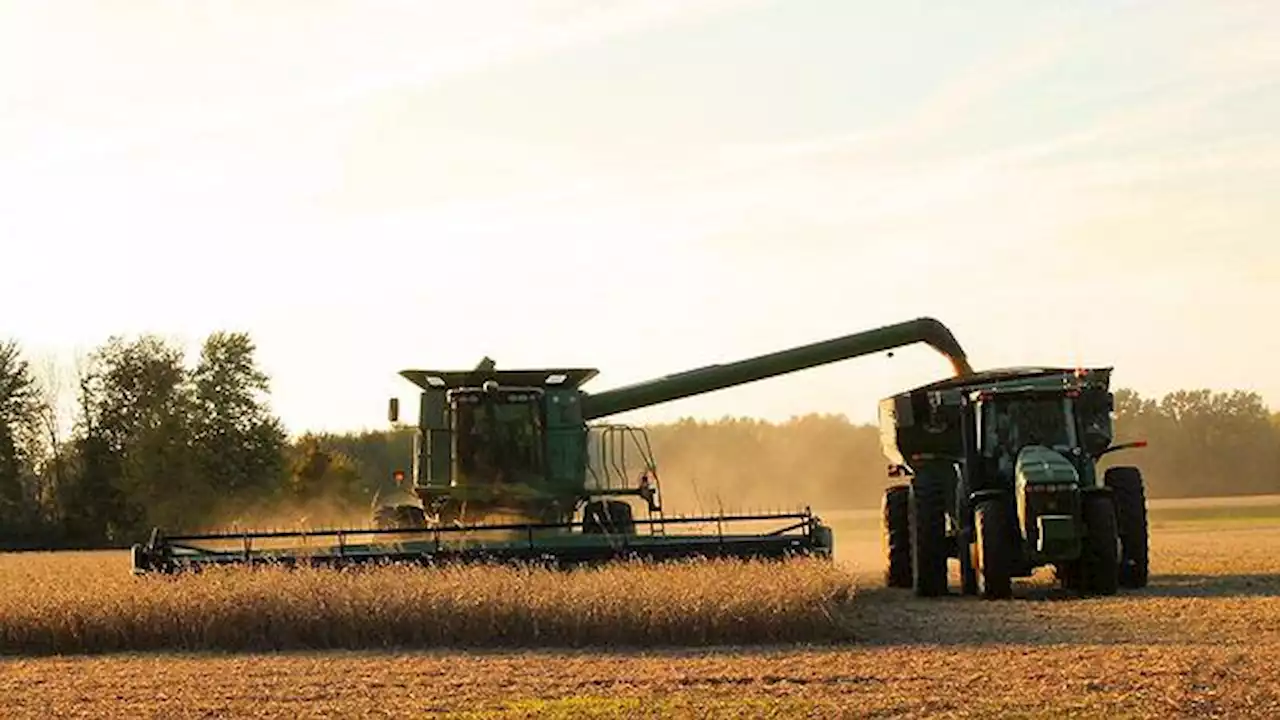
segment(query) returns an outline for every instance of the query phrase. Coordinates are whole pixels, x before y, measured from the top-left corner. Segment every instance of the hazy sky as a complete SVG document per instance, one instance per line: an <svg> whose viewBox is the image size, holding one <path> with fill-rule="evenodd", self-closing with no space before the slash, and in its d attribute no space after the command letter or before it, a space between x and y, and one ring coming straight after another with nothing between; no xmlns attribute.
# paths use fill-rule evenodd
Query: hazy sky
<svg viewBox="0 0 1280 720"><path fill-rule="evenodd" d="M0 4L0 335L66 359L116 333L157 332L195 344L215 328L251 331L274 384L274 405L292 429L380 427L388 395L414 396L396 372L405 367L469 367L488 353L502 366L590 365L602 369L597 389L930 314L949 324L978 366L1046 363L1115 365L1117 382L1151 395L1182 387L1253 388L1280 409L1280 247L1280 16L1273 2L900 2L717 0L298 2L29 2ZM918 347L677 402L620 419L839 412L870 421L877 398L946 374L946 361Z"/></svg>

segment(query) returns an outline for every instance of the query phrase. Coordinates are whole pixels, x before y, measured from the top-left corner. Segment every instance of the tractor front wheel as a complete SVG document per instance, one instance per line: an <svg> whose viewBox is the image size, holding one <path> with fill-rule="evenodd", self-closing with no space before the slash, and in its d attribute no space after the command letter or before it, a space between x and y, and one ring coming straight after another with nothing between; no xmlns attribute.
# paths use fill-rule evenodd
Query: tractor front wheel
<svg viewBox="0 0 1280 720"><path fill-rule="evenodd" d="M1012 581L1014 558L1014 549L1011 544L1012 522L1007 501L1000 498L982 500L975 509L975 526L977 535L976 554L976 573L982 597L989 599L1007 599L1012 597Z"/></svg>
<svg viewBox="0 0 1280 720"><path fill-rule="evenodd" d="M1142 588L1148 584L1149 572L1149 543L1147 510L1143 478L1139 469L1132 466L1111 467L1104 473L1104 484L1112 490L1121 549L1119 572L1119 585L1126 588Z"/></svg>
<svg viewBox="0 0 1280 720"><path fill-rule="evenodd" d="M882 503L882 517L884 548L887 555L887 566L885 574L886 586L893 588L911 588L913 583L912 568L910 510L910 487L906 485L899 485L888 488L885 492Z"/></svg>
<svg viewBox="0 0 1280 720"><path fill-rule="evenodd" d="M1080 588L1085 594L1100 595L1114 595L1118 590L1120 553L1115 510L1110 496L1099 494L1085 495L1082 510L1085 531L1079 564L1080 572Z"/></svg>

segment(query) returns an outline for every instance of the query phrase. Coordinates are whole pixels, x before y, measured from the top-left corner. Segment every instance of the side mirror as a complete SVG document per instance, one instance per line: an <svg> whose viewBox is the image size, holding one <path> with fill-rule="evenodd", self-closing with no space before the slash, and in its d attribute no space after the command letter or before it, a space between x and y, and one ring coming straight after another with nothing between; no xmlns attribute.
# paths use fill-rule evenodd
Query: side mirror
<svg viewBox="0 0 1280 720"><path fill-rule="evenodd" d="M1111 443L1112 438L1109 434L1090 428L1084 432L1083 444L1087 453L1091 455L1098 456L1104 452Z"/></svg>
<svg viewBox="0 0 1280 720"><path fill-rule="evenodd" d="M394 397L389 400L388 415L388 421L392 423L398 422L399 418L399 399Z"/></svg>

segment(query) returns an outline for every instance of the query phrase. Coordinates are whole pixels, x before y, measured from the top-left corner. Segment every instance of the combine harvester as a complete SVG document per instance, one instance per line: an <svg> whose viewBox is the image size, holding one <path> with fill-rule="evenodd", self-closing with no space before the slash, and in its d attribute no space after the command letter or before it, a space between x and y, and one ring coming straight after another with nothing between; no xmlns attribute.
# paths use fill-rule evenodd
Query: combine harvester
<svg viewBox="0 0 1280 720"><path fill-rule="evenodd" d="M731 363L708 366L594 394L581 389L598 371L580 368L498 370L488 357L471 371L405 370L400 374L421 389L410 482L412 500L376 508L373 527L311 532L254 532L169 536L156 529L147 543L132 548L134 572L167 572L220 564L259 563L346 565L359 562L530 561L569 565L625 558L665 560L695 557L776 558L799 554L831 556L834 541L830 528L810 512L668 518L663 515L659 477L644 429L629 426L589 423L616 414L917 343L926 343L949 358L956 377L972 374L966 355L950 331L935 319L923 318ZM390 401L389 421L399 421L398 401ZM642 519L633 512L633 500L647 511Z"/></svg>

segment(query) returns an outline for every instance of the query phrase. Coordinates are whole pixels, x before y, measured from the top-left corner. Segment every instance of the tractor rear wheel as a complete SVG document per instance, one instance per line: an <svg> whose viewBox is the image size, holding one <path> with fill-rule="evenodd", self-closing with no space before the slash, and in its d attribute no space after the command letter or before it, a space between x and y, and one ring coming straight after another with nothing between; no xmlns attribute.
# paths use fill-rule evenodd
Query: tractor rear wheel
<svg viewBox="0 0 1280 720"><path fill-rule="evenodd" d="M911 588L913 583L912 568L910 510L910 487L906 485L899 485L888 488L885 492L882 503L882 525L885 549L887 556L887 566L885 574L886 586L893 588Z"/></svg>
<svg viewBox="0 0 1280 720"><path fill-rule="evenodd" d="M1098 493L1085 495L1082 504L1082 512L1085 529L1079 564L1080 574L1080 590L1086 594L1099 595L1115 595L1118 589L1120 552L1115 509L1110 496Z"/></svg>
<svg viewBox="0 0 1280 720"><path fill-rule="evenodd" d="M607 501L594 501L587 504L584 509L584 534L599 534L630 535L635 534L635 526L631 505L624 501L611 500Z"/></svg>
<svg viewBox="0 0 1280 720"><path fill-rule="evenodd" d="M911 535L911 555L915 593L923 598L944 595L948 592L948 540L946 532L946 488L942 480L933 472L925 471L917 474L912 480L909 496L909 511Z"/></svg>
<svg viewBox="0 0 1280 720"><path fill-rule="evenodd" d="M1014 549L1011 544L1012 524L1008 503L1004 498L993 498L980 501L975 510L975 527L977 536L976 551L976 573L982 597L989 599L1006 599L1012 597L1012 581L1014 558Z"/></svg>
<svg viewBox="0 0 1280 720"><path fill-rule="evenodd" d="M1117 524L1121 545L1119 576L1119 586L1127 588L1143 588L1149 583L1149 539L1147 510L1143 477L1139 469L1132 466L1116 466L1108 469L1104 475L1104 484L1112 490Z"/></svg>

